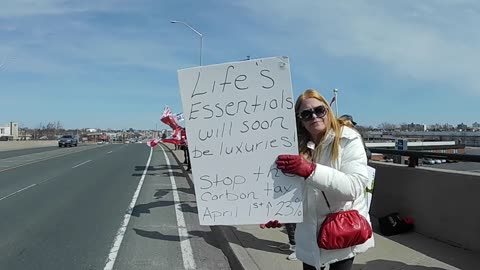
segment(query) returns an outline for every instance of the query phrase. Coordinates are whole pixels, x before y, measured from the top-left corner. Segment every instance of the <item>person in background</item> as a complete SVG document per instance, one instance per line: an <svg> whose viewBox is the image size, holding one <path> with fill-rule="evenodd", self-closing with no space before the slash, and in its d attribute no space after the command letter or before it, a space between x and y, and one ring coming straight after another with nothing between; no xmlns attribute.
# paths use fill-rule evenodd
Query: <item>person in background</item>
<svg viewBox="0 0 480 270"><path fill-rule="evenodd" d="M188 143L186 135L186 128L183 128L181 131L181 148L184 152L184 164L187 164L187 171L190 171L191 169L191 165L189 153L188 148Z"/></svg>
<svg viewBox="0 0 480 270"><path fill-rule="evenodd" d="M295 235L296 223L286 223L285 225L284 223L287 233L288 239L288 243L277 246L278 249L284 251L292 251L292 253L287 256L288 261L289 260L297 260L295 249L296 244L295 239Z"/></svg>
<svg viewBox="0 0 480 270"><path fill-rule="evenodd" d="M342 119L336 118L324 97L314 90L310 89L304 92L298 97L295 107L299 148L299 155L278 155L276 162L277 168L286 174L294 174L302 177L305 182L304 209L304 222L296 224L295 237L295 249L296 257L303 262L303 270L325 269L328 264L331 270L351 270L355 256L366 251L375 245L372 237L362 244L341 249L327 250L319 248L317 241L317 237L323 222L329 213L352 209L356 210L370 222L366 199L364 193L368 180L367 159L362 139L359 133L353 129ZM278 226L278 221L270 221L260 226L267 227L274 227ZM327 205L325 198L327 198L332 209ZM321 194L323 190L325 197Z"/></svg>
<svg viewBox="0 0 480 270"><path fill-rule="evenodd" d="M356 128L354 127L358 124L352 119L354 118L350 115L346 114L340 117L341 121L342 119L346 125L352 128ZM368 161L369 160L371 160L372 154L370 150L369 150L364 141L364 146L366 153Z"/></svg>

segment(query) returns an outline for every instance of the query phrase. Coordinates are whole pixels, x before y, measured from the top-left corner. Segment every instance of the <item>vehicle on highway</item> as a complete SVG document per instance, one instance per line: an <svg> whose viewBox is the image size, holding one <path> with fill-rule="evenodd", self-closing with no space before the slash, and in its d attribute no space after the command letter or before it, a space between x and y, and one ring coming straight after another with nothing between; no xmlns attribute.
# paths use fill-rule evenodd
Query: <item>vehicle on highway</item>
<svg viewBox="0 0 480 270"><path fill-rule="evenodd" d="M61 147L67 147L78 146L78 141L77 137L76 137L72 135L63 135L58 141L58 146Z"/></svg>

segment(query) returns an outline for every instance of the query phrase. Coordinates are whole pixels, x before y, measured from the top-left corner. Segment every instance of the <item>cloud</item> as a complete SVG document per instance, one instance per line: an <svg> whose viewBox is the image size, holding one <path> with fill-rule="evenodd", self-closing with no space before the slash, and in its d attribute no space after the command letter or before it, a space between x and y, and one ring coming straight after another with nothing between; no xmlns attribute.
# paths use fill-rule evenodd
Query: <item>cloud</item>
<svg viewBox="0 0 480 270"><path fill-rule="evenodd" d="M57 14L72 12L80 10L99 10L98 6L90 8L86 3L83 7L71 5L71 1L55 0L49 0L42 3L42 8L34 9L30 13L22 9L23 17L8 19L11 31L10 37L0 37L0 57L4 68L7 64L4 59L14 55L18 60L9 64L9 72L27 72L45 74L76 73L89 72L92 68L120 68L124 67L153 69L158 70L172 70L172 66L182 68L190 65L191 61L185 60L185 54L175 41L162 39L165 31L142 25L143 21L134 20L130 23L132 13L116 14L123 8L113 8L109 9L113 14L92 20L91 13L72 16L53 16L45 15L50 13ZM16 6L10 4L10 10L15 11L20 6L26 5L29 1L23 0ZM115 25L116 20L122 20L124 24ZM121 1L109 1L110 4Z"/></svg>
<svg viewBox="0 0 480 270"><path fill-rule="evenodd" d="M480 93L480 76L476 75L476 67L480 59L480 36L474 26L480 24L480 4L472 0L446 1L448 0L386 2L369 0L349 2L337 1L298 1L290 2L243 0L229 5L248 18L242 21L241 25L255 25L255 30L246 32L242 41L250 43L253 52L260 56L288 51L301 59L300 76L314 84L318 83L318 63L326 56L342 60L347 59L373 65L375 69L389 71L400 79L434 83L458 91L470 93ZM85 0L81 1L67 0L3 0L0 12L0 21L8 19L8 25L0 26L0 30L19 35L10 39L0 38L0 59L6 55L5 51L13 51L19 61L11 65L12 70L44 73L75 72L94 64L104 67L133 67L164 70L189 66L193 47L185 47L192 39L181 42L169 40L166 28L149 9L154 1L142 0L138 1L118 0L103 1ZM216 35L208 33L205 55L211 54L209 59L228 59L234 54L220 45L213 51L209 41L221 44L228 42L222 40L228 33ZM101 12L107 23L89 15ZM227 21L226 27L239 27L239 21ZM120 14L121 19L110 22L105 14L114 16ZM167 8L160 5L155 7L165 16ZM203 18L210 24L217 23L216 18ZM135 25L141 20L146 25ZM186 63L182 67L177 63Z"/></svg>
<svg viewBox="0 0 480 270"><path fill-rule="evenodd" d="M0 12L0 17L10 17L28 16L51 15L56 15L76 12L99 11L110 11L119 1L103 1L101 0L97 1L85 0L81 1L65 0L44 0L40 1L34 0L2 0Z"/></svg>
<svg viewBox="0 0 480 270"><path fill-rule="evenodd" d="M309 48L306 53L315 52L314 48L337 58L351 58L373 63L404 78L443 84L453 89L480 94L480 76L476 75L476 67L480 59L480 37L474 25L480 25L480 4L474 1L430 1L420 3L414 0L398 2L362 1L349 2L337 1L297 1L287 4L274 1L261 1L246 0L237 4L249 11L259 24L268 24L276 33L267 35L271 39L281 42L298 43L297 47Z"/></svg>

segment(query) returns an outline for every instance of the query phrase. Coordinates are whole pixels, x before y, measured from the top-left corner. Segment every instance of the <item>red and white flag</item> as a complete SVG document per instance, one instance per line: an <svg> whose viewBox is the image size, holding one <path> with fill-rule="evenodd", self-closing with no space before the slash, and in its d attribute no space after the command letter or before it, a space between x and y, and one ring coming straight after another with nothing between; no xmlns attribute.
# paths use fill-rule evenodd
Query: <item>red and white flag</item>
<svg viewBox="0 0 480 270"><path fill-rule="evenodd" d="M151 147L154 147L158 145L159 144L159 140L155 139L151 139L153 140L147 141L147 145Z"/></svg>
<svg viewBox="0 0 480 270"><path fill-rule="evenodd" d="M167 116L170 115L171 115L171 110L168 105L166 105L164 111L162 115L162 118Z"/></svg>
<svg viewBox="0 0 480 270"><path fill-rule="evenodd" d="M173 114L171 110L168 105L166 105L160 121L167 125L172 129L173 133L170 137L158 140L151 140L146 143L151 147L155 147L161 142L166 143L170 143L178 145L182 145L186 144L186 138L185 129L177 123L184 120L183 113Z"/></svg>

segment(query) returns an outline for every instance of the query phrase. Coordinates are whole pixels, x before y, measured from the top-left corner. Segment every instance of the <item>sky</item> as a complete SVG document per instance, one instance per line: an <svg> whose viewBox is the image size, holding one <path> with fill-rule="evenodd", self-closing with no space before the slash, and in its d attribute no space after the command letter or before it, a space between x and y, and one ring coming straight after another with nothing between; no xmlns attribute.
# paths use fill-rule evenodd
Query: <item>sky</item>
<svg viewBox="0 0 480 270"><path fill-rule="evenodd" d="M295 97L308 88L318 89L327 99L333 98L333 89L337 87L339 114L352 114L357 124L376 126L385 122L391 123L452 124L480 122L480 31L480 2L472 0L386 1L308 1L240 0L234 1L212 0L196 1L174 0L0 0L0 125L13 120L31 129L43 123L60 121L66 128L144 129L166 128L159 119L167 103L175 113L182 110L176 70L197 66L199 61L199 37L182 24L171 24L171 20L184 21L203 34L203 65L277 56L289 56L292 76L293 92Z"/></svg>

